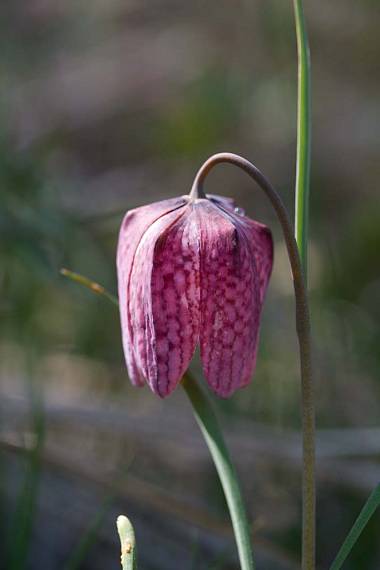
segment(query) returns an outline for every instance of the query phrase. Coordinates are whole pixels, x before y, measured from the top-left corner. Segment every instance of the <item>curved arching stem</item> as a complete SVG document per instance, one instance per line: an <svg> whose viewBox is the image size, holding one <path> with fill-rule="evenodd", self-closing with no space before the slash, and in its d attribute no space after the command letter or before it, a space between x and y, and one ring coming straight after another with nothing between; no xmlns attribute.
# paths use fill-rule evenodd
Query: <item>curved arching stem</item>
<svg viewBox="0 0 380 570"><path fill-rule="evenodd" d="M205 197L203 184L208 174L213 167L221 163L233 164L246 172L258 185L268 197L276 213L281 225L286 244L293 277L296 306L296 327L299 344L301 376L302 419L303 443L303 523L302 550L303 570L314 570L315 566L315 426L314 393L312 371L310 321L307 294L298 247L294 235L293 228L286 209L279 195L261 172L249 161L237 155L230 153L220 153L212 156L204 163L196 175L190 195L193 199Z"/></svg>

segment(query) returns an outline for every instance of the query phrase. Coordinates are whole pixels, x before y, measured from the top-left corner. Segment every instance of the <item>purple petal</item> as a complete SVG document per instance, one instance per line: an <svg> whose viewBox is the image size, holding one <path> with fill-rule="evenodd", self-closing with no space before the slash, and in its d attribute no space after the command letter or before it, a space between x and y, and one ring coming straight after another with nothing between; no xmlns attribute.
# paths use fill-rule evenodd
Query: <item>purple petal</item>
<svg viewBox="0 0 380 570"><path fill-rule="evenodd" d="M253 252L259 279L260 295L260 302L263 303L271 274L273 265L273 258L274 254L273 249L273 241L271 231L264 225L247 218L248 221L251 228L251 238L253 246Z"/></svg>
<svg viewBox="0 0 380 570"><path fill-rule="evenodd" d="M120 229L117 253L118 290L119 296L122 336L124 352L129 375L133 384L141 386L145 383L141 373L137 365L133 347L133 332L131 327L129 305L129 297L130 277L137 247L147 229L153 223L162 216L171 211L180 207L186 203L182 197L163 201L129 211L124 218Z"/></svg>
<svg viewBox="0 0 380 570"><path fill-rule="evenodd" d="M146 231L138 247L131 277L130 300L131 324L133 333L134 351L139 366L153 391L164 398L175 388L188 366L195 349L199 334L199 238L191 206L172 212L159 219Z"/></svg>
<svg viewBox="0 0 380 570"><path fill-rule="evenodd" d="M229 216L235 225L237 224L243 229L250 234L249 241L254 244L253 253L259 278L260 290L260 296L261 304L264 300L266 291L272 271L273 263L273 242L271 232L267 226L251 219L246 216L243 209L235 207L236 205L233 199L229 198L224 201L222 201L220 196L209 195L216 199L217 206Z"/></svg>
<svg viewBox="0 0 380 570"><path fill-rule="evenodd" d="M205 376L210 386L219 396L228 397L237 389L248 383L255 367L261 306L270 272L272 256L267 234L253 222L244 217L237 216L203 199L196 204L198 215L201 238L201 316L200 337L201 355Z"/></svg>

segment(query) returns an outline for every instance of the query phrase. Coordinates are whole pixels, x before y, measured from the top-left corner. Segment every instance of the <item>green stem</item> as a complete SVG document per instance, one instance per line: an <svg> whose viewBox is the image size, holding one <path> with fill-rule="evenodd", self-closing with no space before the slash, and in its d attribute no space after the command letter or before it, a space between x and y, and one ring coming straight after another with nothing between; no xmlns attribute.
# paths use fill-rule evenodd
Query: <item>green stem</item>
<svg viewBox="0 0 380 570"><path fill-rule="evenodd" d="M254 566L250 536L249 526L239 487L237 476L231 460L215 415L206 397L188 373L183 380L182 384L192 404L195 417L199 425L213 459L224 491L232 522L241 566L241 570L254 570ZM100 285L81 275L65 269L61 269L61 274L70 279L103 296L118 307L118 299ZM125 517L119 517L121 519L122 529L127 529ZM125 562L131 564L131 557L126 557ZM123 566L123 570L135 568L131 566ZM118 521L118 527L121 540L123 535L120 531Z"/></svg>
<svg viewBox="0 0 380 570"><path fill-rule="evenodd" d="M101 285L80 274L76 273L65 268L61 268L60 273L71 280L84 286L93 292L106 298L112 303L118 307L119 305L118 300L115 296L111 294Z"/></svg>
<svg viewBox="0 0 380 570"><path fill-rule="evenodd" d="M298 94L297 117L297 156L295 202L295 234L304 271L305 282L307 280L307 268L309 204L310 171L311 157L311 88L310 55L307 33L302 0L294 0L294 6L298 59Z"/></svg>
<svg viewBox="0 0 380 570"><path fill-rule="evenodd" d="M380 483L371 494L350 531L329 570L339 570L342 566L365 527L380 504Z"/></svg>
<svg viewBox="0 0 380 570"><path fill-rule="evenodd" d="M218 423L209 401L194 379L187 373L182 381L182 385L190 399L195 417L211 454L221 482L230 514L238 550L241 570L251 570L255 568L253 559L249 524L241 495L236 472L232 463Z"/></svg>
<svg viewBox="0 0 380 570"><path fill-rule="evenodd" d="M308 240L309 218L309 200L311 153L311 74L310 53L306 25L302 0L293 0L297 43L298 63L298 91L297 114L297 151L296 174L295 203L295 235L299 250L303 271L305 286L307 286L308 266ZM304 493L308 494L313 503L313 509L306 509L304 503L302 550L302 569L307 570L313 570L315 566L315 496L312 500L307 488ZM308 483L305 476L304 483L307 487L314 486L314 458L313 464L304 468L309 473L308 478L312 476L313 480ZM306 418L306 423L314 422L314 410L312 418ZM307 399L312 398L312 394L306 394ZM309 403L313 406L313 400ZM311 429L305 425L306 429Z"/></svg>
<svg viewBox="0 0 380 570"><path fill-rule="evenodd" d="M296 326L299 343L300 364L301 372L301 383L303 447L303 533L302 566L303 570L314 570L315 566L315 440L315 428L314 395L312 369L310 324L307 291L303 275L301 260L292 225L285 207L279 195L261 172L249 161L237 155L230 153L219 153L209 158L200 168L193 183L192 195L198 195L209 172L216 165L222 163L230 163L245 171L259 186L264 192L270 201L276 213L282 228L292 271L296 304Z"/></svg>

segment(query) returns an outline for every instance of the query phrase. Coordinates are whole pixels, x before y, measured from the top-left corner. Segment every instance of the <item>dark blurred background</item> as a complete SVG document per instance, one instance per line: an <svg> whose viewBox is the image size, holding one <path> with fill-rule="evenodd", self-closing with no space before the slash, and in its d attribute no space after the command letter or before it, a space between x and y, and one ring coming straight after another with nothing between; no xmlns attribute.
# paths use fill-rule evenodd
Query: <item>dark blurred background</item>
<svg viewBox="0 0 380 570"><path fill-rule="evenodd" d="M130 387L123 360L117 311L107 301L64 279L58 272L62 265L85 274L116 292L115 253L118 228L125 210L157 200L189 192L196 169L211 153L227 150L245 155L267 174L293 213L296 133L296 52L292 3L278 0L195 2L97 0L91 1L3 0L0 9L0 394L0 567L8 569L118 569L119 551L114 518L124 512L135 522L142 570L225 570L238 568L230 524L219 483L182 389L163 402L148 391ZM306 1L313 65L313 146L310 253L310 284L315 352L318 436L318 568L326 570L366 498L380 478L380 203L377 182L379 178L379 4L374 0ZM219 166L208 180L208 191L233 196L249 215L271 226L275 237L275 267L264 311L257 371L251 385L227 401L214 401L241 478L251 519L258 569L298 569L301 533L299 375L291 276L278 224L265 199L246 176L228 166ZM344 568L374 570L380 569L380 514L375 515ZM192 369L200 375L197 358Z"/></svg>

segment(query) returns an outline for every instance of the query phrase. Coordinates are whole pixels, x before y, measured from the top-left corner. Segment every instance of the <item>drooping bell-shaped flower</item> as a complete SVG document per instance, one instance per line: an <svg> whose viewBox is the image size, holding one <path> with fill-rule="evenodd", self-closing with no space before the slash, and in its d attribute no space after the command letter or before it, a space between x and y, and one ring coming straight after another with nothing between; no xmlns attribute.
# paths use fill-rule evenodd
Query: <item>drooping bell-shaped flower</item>
<svg viewBox="0 0 380 570"><path fill-rule="evenodd" d="M140 386L147 382L153 391L161 397L169 395L176 386L187 368L198 343L205 377L212 390L221 397L227 397L250 381L255 367L261 310L272 267L273 249L271 233L267 227L246 217L231 199L209 195L203 198L183 197L166 200L129 211L124 218L120 230L117 255L118 283L123 344L130 379L134 385Z"/></svg>

